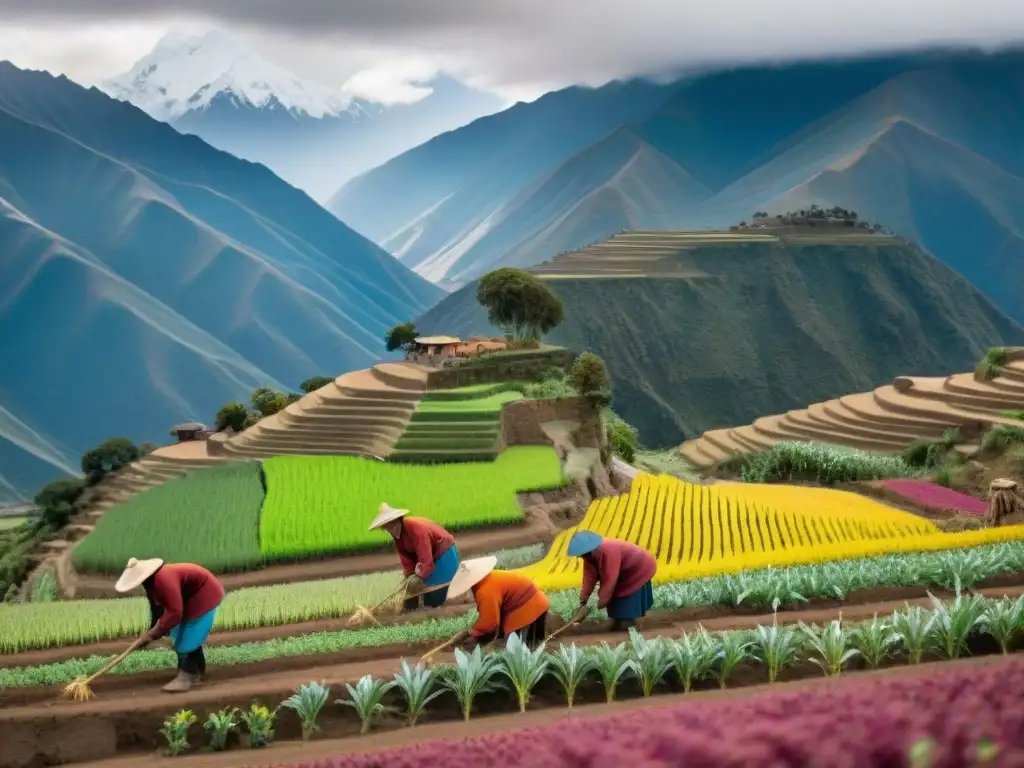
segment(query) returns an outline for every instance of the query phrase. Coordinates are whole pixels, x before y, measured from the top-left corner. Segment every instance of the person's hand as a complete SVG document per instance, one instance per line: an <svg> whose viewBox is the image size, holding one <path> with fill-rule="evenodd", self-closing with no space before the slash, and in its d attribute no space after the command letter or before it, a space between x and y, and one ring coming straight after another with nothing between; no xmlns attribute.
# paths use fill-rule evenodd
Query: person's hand
<svg viewBox="0 0 1024 768"><path fill-rule="evenodd" d="M472 653L475 648L479 645L479 639L473 636L469 636L462 644L463 649L467 652Z"/></svg>
<svg viewBox="0 0 1024 768"><path fill-rule="evenodd" d="M424 591L426 588L424 581L418 575L414 574L408 578L406 589L406 594L411 595L416 595Z"/></svg>
<svg viewBox="0 0 1024 768"><path fill-rule="evenodd" d="M588 617L590 613L590 609L588 605L584 603L580 605L580 606L570 621L574 623L577 622L582 621Z"/></svg>
<svg viewBox="0 0 1024 768"><path fill-rule="evenodd" d="M138 650L145 649L152 643L153 639L148 632L140 637L135 649Z"/></svg>

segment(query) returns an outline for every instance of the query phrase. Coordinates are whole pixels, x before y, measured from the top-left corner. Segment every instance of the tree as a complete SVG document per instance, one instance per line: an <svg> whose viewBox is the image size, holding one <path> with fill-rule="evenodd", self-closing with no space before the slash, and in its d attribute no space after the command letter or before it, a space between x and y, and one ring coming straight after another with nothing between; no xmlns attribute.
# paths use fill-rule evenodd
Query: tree
<svg viewBox="0 0 1024 768"><path fill-rule="evenodd" d="M288 401L285 395L275 390L265 387L261 387L254 390L250 401L252 406L260 415L264 417L272 415L278 412L288 405Z"/></svg>
<svg viewBox="0 0 1024 768"><path fill-rule="evenodd" d="M610 404L612 398L611 383L605 364L602 358L592 352L584 352L575 359L568 378L569 382L580 395L598 407L604 407Z"/></svg>
<svg viewBox="0 0 1024 768"><path fill-rule="evenodd" d="M324 376L315 376L305 380L300 384L300 388L303 392L308 394L329 384L334 380L332 377Z"/></svg>
<svg viewBox="0 0 1024 768"><path fill-rule="evenodd" d="M86 487L86 481L81 478L62 478L49 483L40 490L34 498L34 502L40 507L42 521L55 530L66 525L74 511L74 506Z"/></svg>
<svg viewBox="0 0 1024 768"><path fill-rule="evenodd" d="M385 335L385 343L387 352L392 352L401 349L407 351L410 349L418 335L415 325L412 321L393 326Z"/></svg>
<svg viewBox="0 0 1024 768"><path fill-rule="evenodd" d="M607 437L612 452L626 462L631 464L635 461L638 448L637 430L610 409L605 409L605 421Z"/></svg>
<svg viewBox="0 0 1024 768"><path fill-rule="evenodd" d="M564 306L561 300L550 291L544 283L535 276L524 270L512 268L501 268L485 275L480 281L477 288L477 300L488 312L488 319L491 324L503 329L504 333L516 339L539 339L564 320Z"/></svg>
<svg viewBox="0 0 1024 768"><path fill-rule="evenodd" d="M140 457L141 453L138 447L126 438L118 437L107 440L99 446L86 452L82 458L81 466L89 484L96 484L108 474L116 471Z"/></svg>
<svg viewBox="0 0 1024 768"><path fill-rule="evenodd" d="M217 413L215 419L215 427L216 431L221 432L230 428L235 432L241 432L250 424L250 415L245 405L239 402L234 402L225 405Z"/></svg>

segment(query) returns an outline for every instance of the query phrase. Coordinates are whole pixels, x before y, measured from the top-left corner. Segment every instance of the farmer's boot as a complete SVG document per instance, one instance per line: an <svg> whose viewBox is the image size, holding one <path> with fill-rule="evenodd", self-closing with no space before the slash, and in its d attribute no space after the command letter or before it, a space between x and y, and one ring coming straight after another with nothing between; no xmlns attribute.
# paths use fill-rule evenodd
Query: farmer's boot
<svg viewBox="0 0 1024 768"><path fill-rule="evenodd" d="M205 659L201 649L197 649L188 653L178 653L178 674L174 679L163 687L162 691L174 693L189 691L193 685L200 680L200 671L205 665Z"/></svg>
<svg viewBox="0 0 1024 768"><path fill-rule="evenodd" d="M198 675L192 674L179 669L176 677L162 688L163 692L176 693L187 692L192 688L193 684L197 681Z"/></svg>

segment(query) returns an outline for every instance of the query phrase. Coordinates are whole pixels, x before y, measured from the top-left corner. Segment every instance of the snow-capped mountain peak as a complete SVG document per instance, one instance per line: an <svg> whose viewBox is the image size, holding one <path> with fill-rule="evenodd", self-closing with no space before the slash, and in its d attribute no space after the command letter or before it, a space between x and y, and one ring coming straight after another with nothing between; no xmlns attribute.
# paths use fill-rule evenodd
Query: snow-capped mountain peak
<svg viewBox="0 0 1024 768"><path fill-rule="evenodd" d="M135 63L128 72L104 82L100 87L113 97L131 102L159 120L173 121L189 111L205 109L221 93L257 108L278 106L317 118L340 114L348 110L351 99L341 91L313 82L301 80L285 69L265 59L233 37L221 31L211 31L201 36L172 32L162 38L150 53Z"/></svg>

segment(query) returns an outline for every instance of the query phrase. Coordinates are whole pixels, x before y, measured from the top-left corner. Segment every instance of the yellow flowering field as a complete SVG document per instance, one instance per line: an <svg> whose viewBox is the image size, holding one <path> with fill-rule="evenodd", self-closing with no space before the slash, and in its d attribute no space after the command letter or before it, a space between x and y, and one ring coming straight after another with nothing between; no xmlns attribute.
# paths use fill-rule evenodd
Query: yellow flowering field
<svg viewBox="0 0 1024 768"><path fill-rule="evenodd" d="M582 562L565 554L571 534L581 528L635 543L655 554L660 567L654 581L660 583L771 566L782 567L895 553L921 552L970 547L1014 539L1024 539L1024 525L957 533L944 533L927 520L851 492L796 486L731 483L710 485L688 484L671 476L639 474L628 494L595 500L580 525L558 535L544 560L519 570L549 591L577 587L582 579Z"/></svg>

